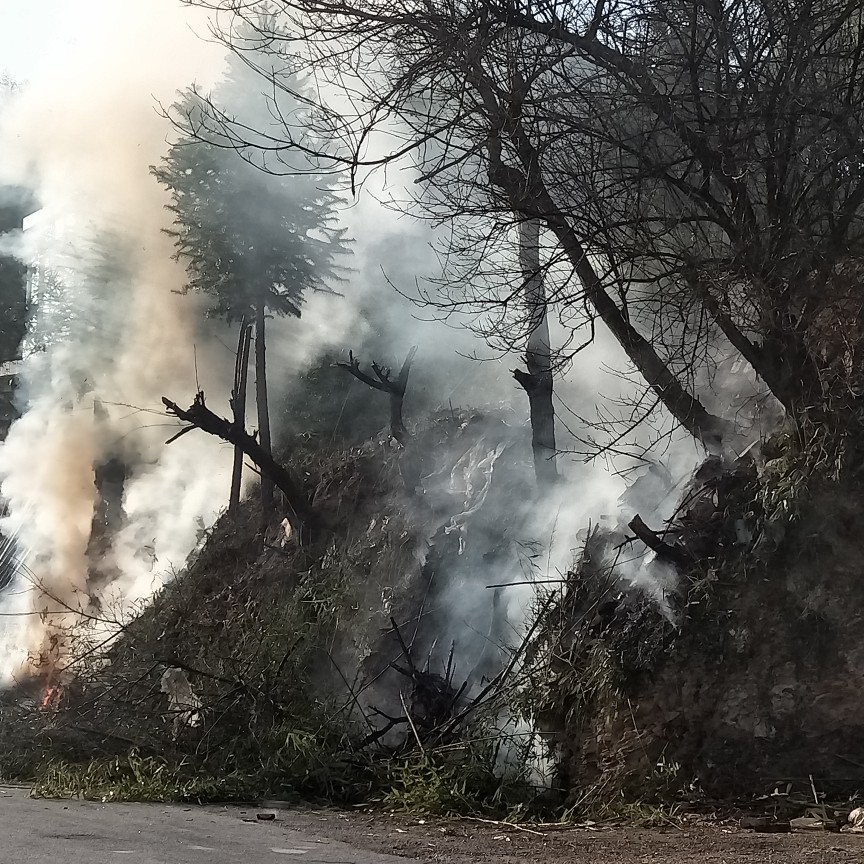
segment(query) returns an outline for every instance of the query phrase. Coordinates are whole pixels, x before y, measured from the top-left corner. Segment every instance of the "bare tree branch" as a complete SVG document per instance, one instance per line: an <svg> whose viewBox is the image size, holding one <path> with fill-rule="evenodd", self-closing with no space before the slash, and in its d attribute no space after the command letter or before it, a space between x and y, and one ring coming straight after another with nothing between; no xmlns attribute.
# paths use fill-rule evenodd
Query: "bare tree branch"
<svg viewBox="0 0 864 864"><path fill-rule="evenodd" d="M206 406L203 391L198 391L190 408L184 410L166 397L161 398L168 413L189 424L174 440L181 434L195 428L220 438L240 448L260 469L263 475L269 478L285 495L290 511L289 518L294 529L302 536L314 536L319 526L318 516L313 509L301 485L286 468L277 462L270 453L264 450L256 439L234 423L218 416Z"/></svg>
<svg viewBox="0 0 864 864"><path fill-rule="evenodd" d="M410 371L417 349L416 345L410 349L396 379L392 379L390 369L373 362L371 365L375 378L362 371L359 361L350 350L348 363L340 362L334 365L347 371L356 378L371 388L388 394L390 398L390 424L391 434L400 444L404 444L407 437L407 431L404 424L403 415L403 406Z"/></svg>

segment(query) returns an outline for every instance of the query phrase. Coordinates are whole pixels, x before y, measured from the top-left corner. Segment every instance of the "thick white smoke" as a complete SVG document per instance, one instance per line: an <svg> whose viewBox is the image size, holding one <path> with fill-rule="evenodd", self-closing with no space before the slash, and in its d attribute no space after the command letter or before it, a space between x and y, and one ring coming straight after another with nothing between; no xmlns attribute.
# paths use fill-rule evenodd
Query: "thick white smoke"
<svg viewBox="0 0 864 864"><path fill-rule="evenodd" d="M61 313L42 318L44 351L36 350L25 359L22 375L23 417L14 424L0 452L1 491L9 506L3 530L17 535L36 587L22 582L6 601L5 611L58 613L90 606L88 547L97 498L95 471L112 457L121 460L130 471L125 493L126 524L104 564L120 575L112 590L130 601L148 595L164 573L181 566L195 542L198 525L211 522L225 498L231 455L206 436L187 436L166 450L166 419L126 407L158 408L163 392L185 400L196 386L195 353L202 386L223 386L232 358L218 343L208 343L197 324L200 316L194 299L177 294L185 282L182 266L173 261L164 194L148 171L163 155L170 127L158 113L155 99L170 102L176 90L195 78L219 75L223 53L194 33L206 31L206 22L170 0L134 5L92 0L69 7L56 29L65 39L45 48L40 71L7 107L0 121L3 182L32 187L42 210L20 247L29 264L55 274L62 285ZM0 672L6 681L26 666L29 654L62 648L50 642L65 625L64 615L4 618L7 659Z"/></svg>
<svg viewBox="0 0 864 864"><path fill-rule="evenodd" d="M52 663L64 650L64 634L77 609L111 617L135 607L183 565L200 536L226 502L232 456L227 446L196 432L167 447L163 442L174 431L159 410L162 394L184 402L200 387L207 391L213 408L225 412L233 359L230 348L234 337L206 319L201 298L179 294L186 280L182 263L174 262L167 194L149 173L167 152L174 130L160 110L193 81L206 90L217 83L227 67L224 48L207 39L207 18L175 0L130 4L90 0L68 9L54 29L63 39L43 48L39 72L5 105L0 120L0 183L31 187L41 208L22 237L4 238L4 252L10 248L39 273L42 296L21 374L21 416L0 449L0 480L7 509L1 530L18 538L28 573L3 597L0 624L0 684L27 672L40 657ZM380 241L400 235L396 217L367 200L345 213L349 232L358 238L354 262L361 272L345 283L346 298L319 294L308 297L302 321L275 318L269 329L269 366L275 391L326 348L360 341L365 334L355 312L374 289L389 290L374 253ZM114 459L126 468L122 527L94 554L91 530L98 503L97 472ZM402 264L426 246L427 238L419 236L399 248Z"/></svg>
<svg viewBox="0 0 864 864"><path fill-rule="evenodd" d="M226 501L231 460L229 448L202 434L189 434L167 448L163 441L171 434L158 410L163 393L183 402L200 386L214 398L227 393L233 359L225 343L231 336L203 328L203 311L196 298L179 294L186 280L182 265L174 261L166 194L149 173L167 151L172 129L157 108L174 102L176 91L196 80L205 91L218 80L226 65L222 46L206 40L207 24L200 12L173 0L131 4L88 0L70 9L55 30L65 35L37 75L0 117L0 183L30 184L44 210L19 244L20 255L57 275L63 286L61 310L42 309L44 348L25 359L22 390L26 411L0 450L0 478L8 509L2 530L18 535L39 590L23 584L5 598L3 612L24 614L0 619L0 680L12 677L60 631L65 609L144 600L185 561L203 526L210 524ZM388 278L410 293L412 279L431 266L430 233L366 197L343 215L356 249L342 298L322 295L308 298L301 327L294 319L275 319L270 326L269 358L274 391L329 346L357 347L365 335L356 313L365 303L400 322L388 330L399 335L383 361L399 362L412 343L421 345L416 366L447 368L439 377L441 404L504 403L527 420L527 399L508 373L521 360L453 367L453 356L483 348L463 331L413 320L410 308L393 294ZM536 523L525 531L547 544L542 576L553 578L570 564L580 529L604 514L615 520L625 481L602 462L586 464L561 459L565 483L537 510ZM559 400L559 444L569 446L563 422L585 431L560 405L570 405L589 418L606 398L627 398L639 387L603 368L628 366L619 347L602 331L593 347L578 356L566 378L555 382ZM91 527L97 502L96 470L114 458L127 466L123 526L100 556L100 580L92 581ZM673 449L675 481L687 475L702 454L684 435ZM506 595L510 620L521 621L535 596L530 587ZM674 505L674 495L642 515L657 528ZM455 612L472 604L463 584L449 599ZM656 588L639 564L631 576ZM473 591L484 598L486 585L476 584ZM520 574L500 574L503 582Z"/></svg>

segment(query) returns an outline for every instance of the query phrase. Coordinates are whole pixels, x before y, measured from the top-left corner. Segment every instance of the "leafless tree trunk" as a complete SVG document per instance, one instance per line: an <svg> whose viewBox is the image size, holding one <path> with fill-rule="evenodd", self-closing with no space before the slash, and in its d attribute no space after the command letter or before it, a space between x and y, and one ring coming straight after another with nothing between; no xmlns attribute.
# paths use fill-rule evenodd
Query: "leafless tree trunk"
<svg viewBox="0 0 864 864"><path fill-rule="evenodd" d="M235 369L234 385L230 402L232 410L235 427L245 433L246 400L251 334L251 329L245 317L241 321ZM229 512L236 512L240 502L243 462L244 453L241 447L235 446L231 488L229 500Z"/></svg>
<svg viewBox="0 0 864 864"><path fill-rule="evenodd" d="M263 452L272 457L266 362L266 309L263 292L257 303L256 313L255 338L255 375L259 441ZM263 514L262 519L266 521L273 510L273 483L271 479L262 474L261 481L261 502Z"/></svg>
<svg viewBox="0 0 864 864"><path fill-rule="evenodd" d="M530 319L529 331L525 355L527 371L515 370L513 375L528 396L529 403L535 471L538 486L542 488L558 480L556 460L555 415L553 400L553 375L551 349L544 278L540 260L540 222L535 219L526 219L519 223L519 247L520 267L523 280L523 295Z"/></svg>
<svg viewBox="0 0 864 864"><path fill-rule="evenodd" d="M655 350L652 344L639 333L607 292L572 225L550 195L539 171L540 160L517 115L500 104L493 88L481 71L472 70L475 83L486 107L491 129L486 141L490 183L504 192L514 210L542 220L557 238L581 282L588 302L613 334L636 368L676 420L689 432L711 449L718 449L727 424L707 411L700 401L681 384ZM521 170L505 163L502 153L503 144L502 133L509 138L521 164Z"/></svg>
<svg viewBox="0 0 864 864"><path fill-rule="evenodd" d="M396 380L392 379L390 369L373 362L372 367L375 376L369 375L360 369L359 360L353 356L353 352L349 352L349 362L336 364L370 387L388 394L390 405L390 427L392 435L400 444L404 444L407 437L407 431L404 424L403 415L404 398L411 366L418 347L413 346L407 355Z"/></svg>
<svg viewBox="0 0 864 864"><path fill-rule="evenodd" d="M271 454L253 437L232 422L214 413L206 406L204 392L198 392L190 408L184 410L164 396L162 400L168 413L189 424L169 440L169 444L193 429L199 429L228 442L239 448L261 470L262 480L266 478L283 492L287 500L289 509L288 518L298 536L308 538L317 532L319 520L299 481L295 479L287 468L274 460Z"/></svg>

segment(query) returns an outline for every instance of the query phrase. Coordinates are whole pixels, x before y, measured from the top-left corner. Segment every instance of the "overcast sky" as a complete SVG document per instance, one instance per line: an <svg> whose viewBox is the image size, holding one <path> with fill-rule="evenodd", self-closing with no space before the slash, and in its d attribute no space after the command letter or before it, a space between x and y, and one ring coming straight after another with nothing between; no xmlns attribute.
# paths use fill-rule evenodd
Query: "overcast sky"
<svg viewBox="0 0 864 864"><path fill-rule="evenodd" d="M57 24L61 11L75 5L78 0L0 0L0 74L7 74L14 79L21 81L32 77L38 69L42 60L63 37L58 31Z"/></svg>

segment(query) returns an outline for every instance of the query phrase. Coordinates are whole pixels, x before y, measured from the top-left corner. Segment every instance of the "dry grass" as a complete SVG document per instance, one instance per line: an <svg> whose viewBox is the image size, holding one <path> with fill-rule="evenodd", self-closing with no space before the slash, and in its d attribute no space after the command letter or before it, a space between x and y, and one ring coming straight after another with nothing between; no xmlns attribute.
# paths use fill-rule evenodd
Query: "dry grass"
<svg viewBox="0 0 864 864"><path fill-rule="evenodd" d="M401 809L501 814L531 792L521 780L496 781L494 748L484 744L418 755L412 746L356 747L370 731L368 708L359 698L363 660L372 654L389 622L392 603L411 594L419 572L418 550L437 517L405 491L404 461L390 446L371 442L363 447L323 447L320 441L308 441L290 454L291 467L303 478L327 528L312 548L281 547L277 514L264 532L254 495L234 514L221 517L188 567L157 594L104 656L84 659L58 713L31 712L29 738L19 723L5 753L0 739L0 766L6 775L30 776L38 794L120 800L202 800L273 797L350 804L376 800ZM160 687L161 673L170 666L184 670L202 706L202 723L172 736L173 720ZM449 436L462 433L471 419L454 413L437 418L423 431L417 452L445 451ZM482 736L485 715L480 712L464 728L464 740Z"/></svg>

